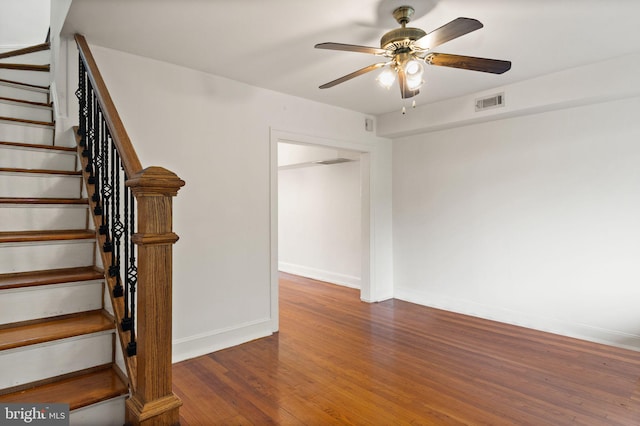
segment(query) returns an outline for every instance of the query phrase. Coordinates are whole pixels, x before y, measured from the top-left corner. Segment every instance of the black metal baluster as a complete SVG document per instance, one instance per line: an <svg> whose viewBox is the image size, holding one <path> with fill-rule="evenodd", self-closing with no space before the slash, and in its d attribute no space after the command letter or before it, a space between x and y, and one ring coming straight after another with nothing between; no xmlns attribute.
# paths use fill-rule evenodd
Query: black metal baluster
<svg viewBox="0 0 640 426"><path fill-rule="evenodd" d="M126 274L129 268L130 257L129 253L130 249L129 243L132 233L129 227L129 190L125 185L124 190L124 216L125 220L124 225L124 270ZM129 308L129 281L125 275L124 285L125 283L124 294L124 317L121 324L123 330L127 331L131 329L131 320Z"/></svg>
<svg viewBox="0 0 640 426"><path fill-rule="evenodd" d="M82 153L83 156L87 158L87 164L84 170L89 173L88 180L89 184L95 184L95 178L93 174L92 145L93 141L92 130L92 123L93 115L92 111L94 94L91 85L87 85L86 116L86 134L84 138L85 142L85 147Z"/></svg>
<svg viewBox="0 0 640 426"><path fill-rule="evenodd" d="M101 124L103 129L102 132L102 150L101 154L102 160L102 202L103 208L102 221L102 225L99 232L105 236L105 241L103 248L105 252L112 252L113 248L110 232L109 233L111 219L109 206L110 206L113 189L113 184L114 178L113 174L109 173L109 157L110 151L108 146L109 136L108 130L104 119ZM113 262L113 252L112 254L112 264Z"/></svg>
<svg viewBox="0 0 640 426"><path fill-rule="evenodd" d="M126 331L130 331L130 341L127 347L127 356L135 355L135 338L133 309L131 307L133 304L132 299L134 292L130 290L134 284L131 279L137 277L131 272L135 271L135 255L132 253L135 248L132 241L132 236L134 231L133 204L131 191L128 187L124 186L124 214L125 218L124 229L124 246L125 266L124 311L124 317L121 324L122 329Z"/></svg>
<svg viewBox="0 0 640 426"><path fill-rule="evenodd" d="M79 84L75 94L78 99L79 103L79 121L78 134L81 138L79 144L83 148L86 144L84 139L86 134L86 83L85 85L86 78L86 74L83 62L80 58L78 62L79 64L78 70L79 74Z"/></svg>
<svg viewBox="0 0 640 426"><path fill-rule="evenodd" d="M121 169L120 160L112 140L111 141L111 174L114 178L113 188L114 192L111 204L111 216L113 219L112 226L113 242L112 261L109 270L109 275L115 279L115 283L113 293L113 297L122 297L124 293L120 275L121 255L121 240L124 230L124 226L120 219L120 190L121 180L120 182Z"/></svg>
<svg viewBox="0 0 640 426"><path fill-rule="evenodd" d="M136 250L132 237L135 230L135 199L131 190L127 186L127 190L130 201L130 213L129 217L130 221L131 236L128 241L130 246L130 255L129 268L127 271L127 280L129 284L130 300L130 316L131 320L130 341L127 347L127 354L131 356L135 355L137 351L136 337L135 332L135 318L137 271L135 250Z"/></svg>
<svg viewBox="0 0 640 426"><path fill-rule="evenodd" d="M92 85L83 63L79 62L79 86L76 92L80 104L78 133L80 137L79 145L83 148L82 156L88 158L85 170L88 174L88 183L94 187L94 192L90 196L94 204L93 215L100 216L99 233L106 236L102 249L104 253L111 253L111 260L108 266L108 275L114 280L113 297L124 297L124 315L121 322L122 331L129 331L129 341L126 347L126 356L136 356L137 349L135 319L136 313L136 291L137 281L136 246L133 241L136 223L135 198L132 192L126 185L126 175L123 164L98 101L97 95Z"/></svg>
<svg viewBox="0 0 640 426"><path fill-rule="evenodd" d="M101 166L102 166L101 143L101 112L98 104L97 97L94 97L94 104L93 109L94 115L92 132L93 136L93 158L94 190L91 200L95 202L94 213L96 215L102 215L101 186L102 181L100 177L102 173Z"/></svg>

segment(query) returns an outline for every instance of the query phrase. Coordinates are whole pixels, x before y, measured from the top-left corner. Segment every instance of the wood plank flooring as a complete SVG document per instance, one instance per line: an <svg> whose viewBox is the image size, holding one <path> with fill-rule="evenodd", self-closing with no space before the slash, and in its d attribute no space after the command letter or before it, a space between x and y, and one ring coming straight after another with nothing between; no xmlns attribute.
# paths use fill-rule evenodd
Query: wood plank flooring
<svg viewBox="0 0 640 426"><path fill-rule="evenodd" d="M490 425L640 425L640 353L582 341L424 307L396 300L368 305L360 301L358 291L281 273L280 286L280 332L270 337L176 364L173 368L174 391L185 402L180 411L182 425Z"/></svg>

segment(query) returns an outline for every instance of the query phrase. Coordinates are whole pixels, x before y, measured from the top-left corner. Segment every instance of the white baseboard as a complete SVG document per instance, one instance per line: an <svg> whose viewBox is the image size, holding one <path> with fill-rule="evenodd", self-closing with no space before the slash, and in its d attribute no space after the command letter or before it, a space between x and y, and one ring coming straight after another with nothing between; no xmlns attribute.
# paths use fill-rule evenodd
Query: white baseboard
<svg viewBox="0 0 640 426"><path fill-rule="evenodd" d="M353 276L314 268L285 262L278 262L278 268L280 271L309 278L357 289L361 289L361 281L360 277Z"/></svg>
<svg viewBox="0 0 640 426"><path fill-rule="evenodd" d="M500 322L579 339L632 350L640 351L640 336L623 332L595 327L586 324L574 323L555 318L549 318L511 310L500 307L485 305L471 301L424 293L400 288L396 288L394 294L395 298L416 304Z"/></svg>
<svg viewBox="0 0 640 426"><path fill-rule="evenodd" d="M268 318L224 329L215 330L208 332L179 339L173 341L172 350L172 361L174 363L200 356L230 347L271 335L273 326L271 319Z"/></svg>

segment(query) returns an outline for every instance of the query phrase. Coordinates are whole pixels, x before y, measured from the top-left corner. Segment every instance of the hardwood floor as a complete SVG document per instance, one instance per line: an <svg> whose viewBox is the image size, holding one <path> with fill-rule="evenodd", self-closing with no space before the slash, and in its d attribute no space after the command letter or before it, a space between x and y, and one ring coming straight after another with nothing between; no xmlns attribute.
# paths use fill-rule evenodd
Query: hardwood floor
<svg viewBox="0 0 640 426"><path fill-rule="evenodd" d="M281 273L280 287L281 331L273 336L176 364L173 368L174 391L185 402L180 412L182 425L254 425L275 424L298 425L464 425L640 425L640 353L591 343L424 307L396 300L369 305L360 301L358 291Z"/></svg>

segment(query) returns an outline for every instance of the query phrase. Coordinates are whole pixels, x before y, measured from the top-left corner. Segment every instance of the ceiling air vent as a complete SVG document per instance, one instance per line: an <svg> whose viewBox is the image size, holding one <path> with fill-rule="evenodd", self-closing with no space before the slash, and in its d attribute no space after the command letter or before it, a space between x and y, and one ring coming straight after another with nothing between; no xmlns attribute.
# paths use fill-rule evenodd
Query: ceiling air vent
<svg viewBox="0 0 640 426"><path fill-rule="evenodd" d="M494 108L504 106L504 93L499 93L489 97L476 99L475 108L476 112Z"/></svg>

